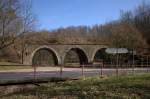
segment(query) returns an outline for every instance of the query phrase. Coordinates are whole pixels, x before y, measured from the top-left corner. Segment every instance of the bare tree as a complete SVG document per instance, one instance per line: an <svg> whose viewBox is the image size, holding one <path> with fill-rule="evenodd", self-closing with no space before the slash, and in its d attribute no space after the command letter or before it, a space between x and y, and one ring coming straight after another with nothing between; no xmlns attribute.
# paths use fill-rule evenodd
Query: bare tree
<svg viewBox="0 0 150 99"><path fill-rule="evenodd" d="M147 1L143 1L137 8L134 9L136 10L128 11L121 11L121 16L120 21L128 23L134 25L136 28L142 35L149 45L150 45L150 33L149 35L150 31L150 27L149 29L150 23L150 3L149 1L145 2Z"/></svg>
<svg viewBox="0 0 150 99"><path fill-rule="evenodd" d="M20 37L21 37L26 33L30 32L33 28L33 27L35 20L31 11L31 4L29 0L22 0L24 1L16 0L0 0L0 49L2 49L11 45L14 44L15 40Z"/></svg>
<svg viewBox="0 0 150 99"><path fill-rule="evenodd" d="M142 34L147 41L147 42L150 46L150 2L144 2L138 6L138 9L137 7L134 13L133 13L135 17L134 16L134 21L135 25L137 28Z"/></svg>
<svg viewBox="0 0 150 99"><path fill-rule="evenodd" d="M121 22L121 23L116 24L115 23L111 29L112 33L110 38L111 40L111 45L118 48L121 47L132 49L137 49L141 47L146 46L146 43L141 34L136 28L136 27L131 24L125 22Z"/></svg>

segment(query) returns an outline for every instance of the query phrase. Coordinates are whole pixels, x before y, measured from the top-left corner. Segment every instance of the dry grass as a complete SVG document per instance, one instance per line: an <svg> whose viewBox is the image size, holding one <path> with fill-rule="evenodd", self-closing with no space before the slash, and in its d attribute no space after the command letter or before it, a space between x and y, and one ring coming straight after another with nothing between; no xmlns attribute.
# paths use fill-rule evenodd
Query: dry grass
<svg viewBox="0 0 150 99"><path fill-rule="evenodd" d="M11 93L6 94L0 98L5 99L150 99L150 74L141 74L139 75L130 76L118 77L107 77L105 78L93 77L82 79L75 81L69 81L57 83L52 83L52 82L45 84L40 84L42 85L37 87L31 88L26 88L22 90L21 90Z"/></svg>

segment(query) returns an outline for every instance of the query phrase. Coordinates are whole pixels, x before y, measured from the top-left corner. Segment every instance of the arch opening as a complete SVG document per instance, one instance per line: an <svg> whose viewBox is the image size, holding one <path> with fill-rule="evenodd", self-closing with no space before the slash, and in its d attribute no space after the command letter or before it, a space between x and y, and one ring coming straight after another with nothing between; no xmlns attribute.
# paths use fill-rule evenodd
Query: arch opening
<svg viewBox="0 0 150 99"><path fill-rule="evenodd" d="M43 66L54 66L58 65L58 60L56 55L51 49L47 48L42 48L38 50L34 53L34 55L32 59L32 65Z"/></svg>
<svg viewBox="0 0 150 99"><path fill-rule="evenodd" d="M77 66L88 64L88 59L86 55L83 50L82 50L78 48L73 48L69 50L66 54L64 61L64 65L67 66L74 66L79 67Z"/></svg>
<svg viewBox="0 0 150 99"><path fill-rule="evenodd" d="M94 56L93 63L93 65L99 66L99 64L104 64L108 59L107 60L108 56L108 55L105 51L106 48L102 48L102 49L97 50Z"/></svg>

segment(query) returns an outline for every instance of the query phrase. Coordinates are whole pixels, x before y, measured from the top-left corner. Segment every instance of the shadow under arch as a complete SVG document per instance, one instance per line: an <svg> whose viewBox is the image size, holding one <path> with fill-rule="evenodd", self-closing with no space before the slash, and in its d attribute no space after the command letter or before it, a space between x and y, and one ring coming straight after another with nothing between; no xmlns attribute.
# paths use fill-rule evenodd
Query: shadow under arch
<svg viewBox="0 0 150 99"><path fill-rule="evenodd" d="M101 48L97 50L96 51L94 54L93 58L93 62L97 62L106 60L107 56L107 53L105 51L106 48Z"/></svg>
<svg viewBox="0 0 150 99"><path fill-rule="evenodd" d="M71 66L75 64L79 66L81 65L85 65L88 64L88 59L85 53L82 49L78 48L72 48L68 50L64 57L64 64L65 66L69 64L70 66L71 64Z"/></svg>
<svg viewBox="0 0 150 99"><path fill-rule="evenodd" d="M32 65L43 66L54 66L58 65L58 58L56 54L52 49L45 47L41 48L40 48L35 51L32 56Z"/></svg>

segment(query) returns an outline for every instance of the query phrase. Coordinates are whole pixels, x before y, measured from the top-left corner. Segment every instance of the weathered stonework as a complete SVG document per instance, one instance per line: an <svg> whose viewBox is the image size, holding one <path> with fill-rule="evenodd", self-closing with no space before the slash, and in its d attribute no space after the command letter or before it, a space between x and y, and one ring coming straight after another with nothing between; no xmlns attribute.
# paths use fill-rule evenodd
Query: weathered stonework
<svg viewBox="0 0 150 99"><path fill-rule="evenodd" d="M44 48L48 49L54 52L57 58L59 66L60 65L62 65L63 64L66 53L70 51L73 48L77 48L83 51L86 56L87 56L88 62L89 64L93 63L93 60L95 55L97 51L103 48L107 48L107 45L93 44L52 44L48 45L28 45L26 50L24 54L25 54L24 57L24 64L27 65L32 65L32 61L33 57L36 52L37 51Z"/></svg>

